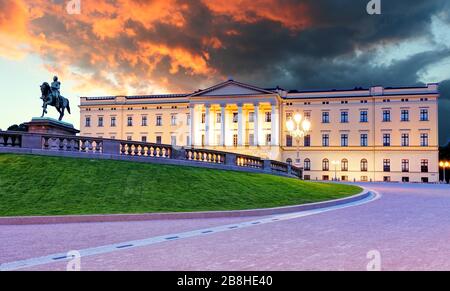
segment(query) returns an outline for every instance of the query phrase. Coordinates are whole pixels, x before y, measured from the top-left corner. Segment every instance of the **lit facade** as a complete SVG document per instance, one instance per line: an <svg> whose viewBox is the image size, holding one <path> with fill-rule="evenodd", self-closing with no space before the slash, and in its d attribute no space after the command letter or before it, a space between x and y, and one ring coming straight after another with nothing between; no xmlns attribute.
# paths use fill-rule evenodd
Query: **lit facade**
<svg viewBox="0 0 450 291"><path fill-rule="evenodd" d="M385 88L377 86L367 89L357 88L350 90L310 91L286 91L280 88L264 89L230 80L215 86L188 94L131 96L81 97L80 110L80 135L168 144L179 146L193 146L240 153L289 162L304 168L304 178L314 180L329 180L334 179L356 181L385 181L438 182L438 84L431 84L421 87ZM311 121L311 131L299 142L291 137L285 123L297 112Z"/></svg>

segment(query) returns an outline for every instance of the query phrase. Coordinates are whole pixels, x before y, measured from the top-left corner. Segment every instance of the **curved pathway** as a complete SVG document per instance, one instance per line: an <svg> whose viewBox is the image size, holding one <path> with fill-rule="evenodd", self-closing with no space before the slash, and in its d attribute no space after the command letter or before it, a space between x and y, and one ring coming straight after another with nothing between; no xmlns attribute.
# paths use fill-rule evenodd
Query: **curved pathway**
<svg viewBox="0 0 450 291"><path fill-rule="evenodd" d="M301 215L267 223L251 224L256 221L264 222L264 218L233 218L135 222L89 223L48 225L0 226L0 263L13 262L73 250L84 250L89 248L163 236L170 234L241 225L252 224L251 227L240 227L207 235L197 235L182 239L175 238L160 244L149 244L134 248L126 249L127 244L119 251L112 251L81 258L81 270L317 270L365 270L369 261L367 254L380 253L381 270L450 270L450 263L447 259L450 255L450 187L446 185L398 184L361 184L379 192L383 197L370 203L309 215ZM27 268L38 270L65 270L67 262L56 262Z"/></svg>

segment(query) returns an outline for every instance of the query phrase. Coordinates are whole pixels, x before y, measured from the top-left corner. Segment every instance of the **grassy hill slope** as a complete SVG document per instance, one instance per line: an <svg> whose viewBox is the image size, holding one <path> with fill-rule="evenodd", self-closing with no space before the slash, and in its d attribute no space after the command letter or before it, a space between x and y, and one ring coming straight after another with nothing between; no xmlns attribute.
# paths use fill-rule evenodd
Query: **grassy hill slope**
<svg viewBox="0 0 450 291"><path fill-rule="evenodd" d="M295 179L269 175L178 166L150 164L116 161L4 154L0 154L0 216L29 215L53 215L164 212L247 209L292 205L340 198L358 193L361 189L355 186L341 185L302 181Z"/></svg>

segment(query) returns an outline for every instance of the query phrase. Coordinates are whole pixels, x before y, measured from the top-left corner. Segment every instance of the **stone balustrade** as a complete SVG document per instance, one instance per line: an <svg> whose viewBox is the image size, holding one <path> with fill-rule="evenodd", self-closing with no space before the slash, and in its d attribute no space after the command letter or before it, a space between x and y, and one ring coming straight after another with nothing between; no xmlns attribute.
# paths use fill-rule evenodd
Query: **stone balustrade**
<svg viewBox="0 0 450 291"><path fill-rule="evenodd" d="M119 141L120 145L120 155L136 156L156 158L171 158L172 146L168 145L149 143L129 141Z"/></svg>
<svg viewBox="0 0 450 291"><path fill-rule="evenodd" d="M71 136L22 132L0 131L0 152L9 152L72 156L77 157L96 157L108 159L114 159L156 162L179 165L196 166L243 171L267 173L302 178L302 169L278 161L262 159L258 157L228 152L217 151L200 148L178 148L170 145L120 140L116 140L82 136Z"/></svg>
<svg viewBox="0 0 450 291"><path fill-rule="evenodd" d="M289 165L287 166L291 168L291 175L295 176L301 179L303 178L302 173L302 168Z"/></svg>
<svg viewBox="0 0 450 291"><path fill-rule="evenodd" d="M198 161L210 163L224 164L225 162L226 153L222 152L209 150L201 149L189 148L191 149L185 149L185 158L188 160L194 161Z"/></svg>
<svg viewBox="0 0 450 291"><path fill-rule="evenodd" d="M103 152L103 140L98 138L66 136L42 135L41 139L42 143L42 150L53 150L69 152L76 152L95 153L99 154Z"/></svg>
<svg viewBox="0 0 450 291"><path fill-rule="evenodd" d="M21 145L22 137L20 133L6 132L4 132L0 131L0 147L21 147Z"/></svg>
<svg viewBox="0 0 450 291"><path fill-rule="evenodd" d="M288 172L288 164L282 162L276 161L271 161L271 169L275 171L286 173Z"/></svg>
<svg viewBox="0 0 450 291"><path fill-rule="evenodd" d="M236 165L240 167L244 167L257 168L262 169L264 165L262 159L258 157L251 156L245 155L236 155Z"/></svg>

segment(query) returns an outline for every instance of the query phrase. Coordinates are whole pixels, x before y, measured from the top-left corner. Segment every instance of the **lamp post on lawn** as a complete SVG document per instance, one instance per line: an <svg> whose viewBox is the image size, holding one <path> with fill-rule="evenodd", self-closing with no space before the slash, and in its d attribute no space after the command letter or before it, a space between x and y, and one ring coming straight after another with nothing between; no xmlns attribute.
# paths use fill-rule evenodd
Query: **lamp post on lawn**
<svg viewBox="0 0 450 291"><path fill-rule="evenodd" d="M337 167L340 163L340 161L338 160L333 160L332 163L334 166L335 177L334 180L337 181Z"/></svg>
<svg viewBox="0 0 450 291"><path fill-rule="evenodd" d="M292 137L293 138L295 138L297 145L297 156L296 161L300 160L299 159L300 145L300 139L306 135L310 130L311 124L309 120L307 119L303 119L302 115L300 113L296 113L293 118L294 119L290 118L290 119L286 121L286 127L289 133Z"/></svg>
<svg viewBox="0 0 450 291"><path fill-rule="evenodd" d="M443 177L444 183L447 183L446 178L446 167L447 169L450 165L450 163L447 161L443 162L445 161L441 161L439 164L439 166L443 168Z"/></svg>

